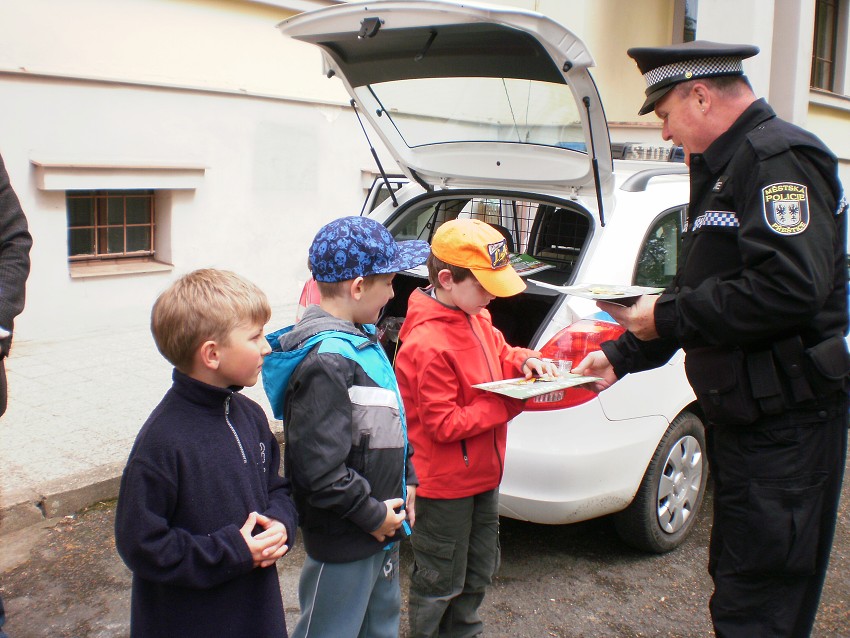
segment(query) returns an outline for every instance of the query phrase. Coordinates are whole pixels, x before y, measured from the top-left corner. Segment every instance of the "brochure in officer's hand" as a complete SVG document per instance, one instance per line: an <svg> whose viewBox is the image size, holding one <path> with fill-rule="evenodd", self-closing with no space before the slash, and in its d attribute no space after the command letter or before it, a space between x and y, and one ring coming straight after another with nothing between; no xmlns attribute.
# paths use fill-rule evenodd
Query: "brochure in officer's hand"
<svg viewBox="0 0 850 638"><path fill-rule="evenodd" d="M611 284L582 284L567 286L559 286L535 280L528 280L542 287L553 289L565 294L596 300L600 300L625 306L632 305L641 295L652 295L662 293L665 288L657 287Z"/></svg>
<svg viewBox="0 0 850 638"><path fill-rule="evenodd" d="M564 372L557 376L545 375L528 379L523 377L483 383L473 385L473 387L519 399L526 399L572 387L601 380L599 377L587 376Z"/></svg>

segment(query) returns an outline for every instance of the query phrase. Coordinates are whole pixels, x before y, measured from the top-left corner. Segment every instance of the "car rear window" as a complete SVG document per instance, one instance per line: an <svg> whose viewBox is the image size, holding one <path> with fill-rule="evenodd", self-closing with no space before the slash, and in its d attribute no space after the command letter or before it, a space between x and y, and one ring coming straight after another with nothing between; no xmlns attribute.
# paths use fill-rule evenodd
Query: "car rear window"
<svg viewBox="0 0 850 638"><path fill-rule="evenodd" d="M479 219L493 226L506 237L509 251L514 254L526 254L550 265L557 274L558 283L564 283L575 268L589 239L593 224L590 216L582 209L568 204L527 199L504 195L475 193L466 195L438 196L419 200L398 215L388 226L398 240L419 239L429 241L438 227L447 221L460 217Z"/></svg>

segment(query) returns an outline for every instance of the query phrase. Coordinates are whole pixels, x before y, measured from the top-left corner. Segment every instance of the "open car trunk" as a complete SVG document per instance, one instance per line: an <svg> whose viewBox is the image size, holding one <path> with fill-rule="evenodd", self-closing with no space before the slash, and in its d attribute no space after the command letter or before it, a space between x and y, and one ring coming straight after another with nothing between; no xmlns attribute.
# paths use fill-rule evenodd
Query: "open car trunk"
<svg viewBox="0 0 850 638"><path fill-rule="evenodd" d="M560 285L572 283L574 274L592 235L594 220L590 213L574 202L513 192L470 190L430 193L422 195L401 206L385 223L397 241L420 239L430 242L439 225L458 217L479 219L495 227L505 236L515 267L528 284L527 290L513 297L494 299L488 307L494 322L511 345L529 347L536 342L536 336L564 297L556 291L535 285L529 278ZM388 328L384 343L388 351L395 349L394 333L406 314L407 301L414 288L428 286L426 267L421 267L398 274L394 281L395 296L386 307L380 323Z"/></svg>

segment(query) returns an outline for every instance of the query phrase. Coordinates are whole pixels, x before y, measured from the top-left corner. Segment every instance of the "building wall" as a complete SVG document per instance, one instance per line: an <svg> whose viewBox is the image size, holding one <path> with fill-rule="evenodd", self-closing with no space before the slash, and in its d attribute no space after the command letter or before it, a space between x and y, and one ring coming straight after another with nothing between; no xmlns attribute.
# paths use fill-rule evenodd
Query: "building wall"
<svg viewBox="0 0 850 638"><path fill-rule="evenodd" d="M673 29L673 0L489 0L490 4L509 6L540 12L565 25L584 41L594 58L595 66L591 72L597 84L609 123L611 139L615 142L645 142L661 145L668 145L660 138L660 125L655 117L638 118L637 113L643 102L645 84L633 60L626 55L627 49L634 46L651 46L655 43L669 43Z"/></svg>
<svg viewBox="0 0 850 638"><path fill-rule="evenodd" d="M744 62L744 67L757 95L766 98L781 117L812 130L826 141L839 158L841 175L844 183L850 183L850 97L817 95L809 89L815 0L700 0L697 4L697 39L756 44L761 50L759 55ZM681 28L674 20L681 0L488 0L492 4L514 6L543 13L567 26L585 41L597 64L592 71L604 104L613 142L631 141L662 145L660 126L653 114L637 117L645 86L634 62L625 54L629 47L664 45L674 42ZM845 7L842 14L844 39L846 43L850 10ZM850 76L850 64L845 60L842 66L845 76ZM844 78L843 87L850 87L850 79Z"/></svg>
<svg viewBox="0 0 850 638"><path fill-rule="evenodd" d="M293 303L306 276L306 250L317 227L335 217L360 211L365 175L376 168L339 80L324 78L317 49L283 38L274 25L303 7L333 4L336 0L64 0L0 0L0 104L0 147L15 188L25 207L35 240L27 307L16 326L17 339L53 339L90 331L144 325L155 296L178 275L201 266L232 267L263 286L275 305ZM135 180L149 179L145 167L158 169L157 180L177 176L178 186L160 192L159 257L173 264L173 270L82 279L70 277L67 256L67 224L62 180L42 180L44 171L85 172L85 180L112 184L122 170ZM598 65L594 73L611 126L611 140L664 144L655 116L637 117L645 86L626 48L671 42L677 0L490 0L494 3L540 11L565 24L587 43ZM746 67L760 95L781 95L784 88L773 43L785 36L798 44L811 38L811 25L780 17L798 0L707 0L699 3L698 38L758 43L764 52ZM843 162L842 172L850 166L848 99L831 97L811 106L806 79L802 80L805 124L828 141ZM788 112L799 114L801 78L787 83L795 93ZM396 169L374 135L372 140L390 172Z"/></svg>
<svg viewBox="0 0 850 638"><path fill-rule="evenodd" d="M261 285L275 305L295 302L306 274L306 251L317 227L342 214L359 214L363 193L361 170L373 170L374 163L338 82L323 77L318 52L282 37L273 26L290 12L251 3L149 0L79 0L60 2L1 0L0 35L7 44L0 48L0 151L28 217L34 240L26 309L16 323L16 339L55 339L85 332L145 325L155 296L178 275L198 267L211 266L234 269ZM191 167L200 177L189 180L189 188L166 189L159 198L158 257L175 265L170 271L79 279L69 276L65 189L40 183L40 166L88 167L78 183L114 184L116 169L127 169L138 187L150 186L144 167L166 167L179 174L182 167Z"/></svg>
<svg viewBox="0 0 850 638"><path fill-rule="evenodd" d="M266 95L347 102L346 96L337 83L327 82L320 72L319 55L312 47L284 38L275 27L281 20L294 14L293 10L247 0L27 0L0 0L0 38L7 45L0 48L0 69L7 72L122 81L155 85L227 90L250 95Z"/></svg>

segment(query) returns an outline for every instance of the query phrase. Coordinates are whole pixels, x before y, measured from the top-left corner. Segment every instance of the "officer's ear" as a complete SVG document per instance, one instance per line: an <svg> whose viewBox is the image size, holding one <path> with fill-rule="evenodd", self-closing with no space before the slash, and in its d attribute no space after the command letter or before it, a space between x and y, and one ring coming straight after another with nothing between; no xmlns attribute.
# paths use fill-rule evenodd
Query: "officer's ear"
<svg viewBox="0 0 850 638"><path fill-rule="evenodd" d="M707 86L699 81L692 86L691 95L696 100L699 110L704 113L711 107L711 92Z"/></svg>

